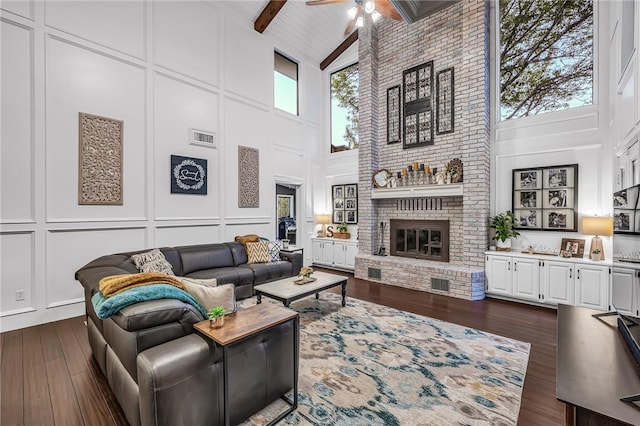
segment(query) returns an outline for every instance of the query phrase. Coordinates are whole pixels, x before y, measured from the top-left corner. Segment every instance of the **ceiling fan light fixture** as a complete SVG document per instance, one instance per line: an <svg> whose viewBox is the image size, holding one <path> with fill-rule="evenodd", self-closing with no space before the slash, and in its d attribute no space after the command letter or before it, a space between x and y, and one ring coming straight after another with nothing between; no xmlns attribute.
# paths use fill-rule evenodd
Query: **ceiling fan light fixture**
<svg viewBox="0 0 640 426"><path fill-rule="evenodd" d="M355 19L355 18L357 14L358 10L357 6L354 6L347 10L347 17L351 20Z"/></svg>
<svg viewBox="0 0 640 426"><path fill-rule="evenodd" d="M364 8L365 12L370 14L375 11L375 3L373 0L369 0L364 3Z"/></svg>
<svg viewBox="0 0 640 426"><path fill-rule="evenodd" d="M362 16L359 16L356 21L356 26L359 27L363 27L364 25L364 20Z"/></svg>
<svg viewBox="0 0 640 426"><path fill-rule="evenodd" d="M375 10L374 10L371 15L372 16L372 20L374 23L378 21L381 17L382 15Z"/></svg>

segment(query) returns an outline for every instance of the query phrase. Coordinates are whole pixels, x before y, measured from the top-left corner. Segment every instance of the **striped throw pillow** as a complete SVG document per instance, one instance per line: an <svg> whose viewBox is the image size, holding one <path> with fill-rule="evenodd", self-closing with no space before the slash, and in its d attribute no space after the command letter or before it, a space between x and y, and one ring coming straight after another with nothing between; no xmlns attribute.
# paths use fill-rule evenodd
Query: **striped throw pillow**
<svg viewBox="0 0 640 426"><path fill-rule="evenodd" d="M267 242L246 242L246 250L248 258L248 263L266 263L270 261L270 258L268 244Z"/></svg>

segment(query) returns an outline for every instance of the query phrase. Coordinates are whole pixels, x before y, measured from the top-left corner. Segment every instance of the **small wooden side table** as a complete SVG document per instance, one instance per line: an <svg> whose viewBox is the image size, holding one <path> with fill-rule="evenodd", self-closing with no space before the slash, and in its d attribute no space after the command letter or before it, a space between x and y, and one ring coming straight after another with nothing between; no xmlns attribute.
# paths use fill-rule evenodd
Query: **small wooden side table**
<svg viewBox="0 0 640 426"><path fill-rule="evenodd" d="M292 374L293 378L293 402L283 394L282 398L291 407L267 424L273 425L295 410L298 404L298 381L297 383L299 364L299 314L292 310L273 304L260 304L239 311L226 317L224 326L217 328L211 328L209 320L202 321L195 324L194 328L205 337L211 339L223 349L224 425L228 426L230 422L229 401L229 387L228 356L230 347L263 331L292 320L294 328L293 338L294 362Z"/></svg>

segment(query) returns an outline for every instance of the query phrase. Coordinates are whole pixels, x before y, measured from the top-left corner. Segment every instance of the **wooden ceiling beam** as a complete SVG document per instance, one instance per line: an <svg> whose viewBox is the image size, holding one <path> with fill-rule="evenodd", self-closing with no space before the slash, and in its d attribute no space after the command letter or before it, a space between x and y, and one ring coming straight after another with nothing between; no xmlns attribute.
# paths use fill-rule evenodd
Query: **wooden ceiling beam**
<svg viewBox="0 0 640 426"><path fill-rule="evenodd" d="M358 40L358 31L357 29L353 32L332 52L320 63L320 69L324 70L356 41Z"/></svg>
<svg viewBox="0 0 640 426"><path fill-rule="evenodd" d="M263 33L279 12L287 1L288 0L270 0L263 10L254 23L254 30L260 33Z"/></svg>

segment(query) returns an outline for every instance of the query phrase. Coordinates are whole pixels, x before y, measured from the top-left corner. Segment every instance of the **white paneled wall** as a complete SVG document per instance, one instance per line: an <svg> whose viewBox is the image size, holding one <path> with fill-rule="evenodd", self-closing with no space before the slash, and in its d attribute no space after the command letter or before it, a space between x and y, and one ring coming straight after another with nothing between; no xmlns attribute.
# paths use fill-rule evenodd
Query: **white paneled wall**
<svg viewBox="0 0 640 426"><path fill-rule="evenodd" d="M55 37L46 37L46 113L45 129L47 222L132 220L146 220L146 174L147 145L145 120L146 102L146 77L145 68ZM96 206L78 205L78 146L79 112L94 114L124 121L124 156L123 195L124 201L122 206Z"/></svg>
<svg viewBox="0 0 640 426"><path fill-rule="evenodd" d="M2 67L1 74L2 99L1 104L2 115L1 136L3 142L0 147L0 164L2 172L0 187L3 201L0 205L0 216L3 222L31 222L35 220L34 202L35 195L34 178L34 124L31 113L33 108L34 95L33 84L34 75L33 64L30 53L33 47L33 29L8 21L3 20L0 24L2 40L12 40L11 44L2 43L1 56Z"/></svg>
<svg viewBox="0 0 640 426"><path fill-rule="evenodd" d="M298 234L302 236L312 234L315 194L313 180L319 178L322 192L324 178L317 168L326 159L317 146L325 136L319 125L325 119L321 101L326 75L305 55L305 46L291 48L291 41L280 42L269 35L255 32L246 17L239 17L222 2L156 1L3 1L0 6L2 71L2 119L0 219L2 227L0 234L0 332L84 314L82 286L74 280L74 272L87 262L103 254L161 246L170 246L229 241L237 234L255 233L275 238L275 182L295 183L300 189ZM122 206L78 205L78 114L82 112L124 120L124 201ZM294 116L273 109L273 53L276 48L300 62L300 117ZM170 155L189 156L208 160L208 195L170 194ZM260 208L237 208L237 154L239 145L260 149ZM214 132L216 149L188 144L190 128ZM311 254L310 239L300 239L307 252Z"/></svg>

